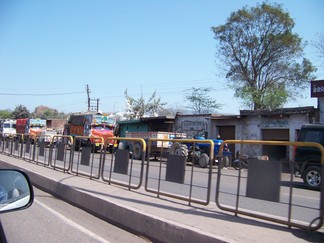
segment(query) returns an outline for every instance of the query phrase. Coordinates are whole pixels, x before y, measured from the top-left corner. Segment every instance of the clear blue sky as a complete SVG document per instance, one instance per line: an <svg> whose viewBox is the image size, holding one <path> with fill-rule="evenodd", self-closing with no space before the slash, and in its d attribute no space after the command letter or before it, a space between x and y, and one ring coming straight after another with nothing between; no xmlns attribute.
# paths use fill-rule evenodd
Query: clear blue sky
<svg viewBox="0 0 324 243"><path fill-rule="evenodd" d="M156 89L163 102L167 102L169 107L180 107L185 105L183 90L193 87L212 87L216 90L209 94L224 106L218 112L238 114L242 108L230 89L226 87L226 81L224 77L219 76L215 63L215 42L210 26L217 26L224 23L231 13L246 5L254 7L258 1L236 0L223 1L215 0L163 0L157 1L145 0L0 0L0 110L7 109L13 110L17 105L23 104L31 111L41 104L65 112L85 111L87 107L86 85L89 85L91 98L100 100L100 109L105 112L120 111L125 107L124 92L127 88L130 96L138 99L142 94L147 100ZM280 0L268 2L279 2L295 21L295 31L307 42L318 40L316 33L323 31L324 0ZM318 67L317 79L324 79L324 65L317 56L314 47L310 46L305 49L306 56ZM305 90L305 97L287 105L286 107L317 106L317 98L310 98L310 90Z"/></svg>

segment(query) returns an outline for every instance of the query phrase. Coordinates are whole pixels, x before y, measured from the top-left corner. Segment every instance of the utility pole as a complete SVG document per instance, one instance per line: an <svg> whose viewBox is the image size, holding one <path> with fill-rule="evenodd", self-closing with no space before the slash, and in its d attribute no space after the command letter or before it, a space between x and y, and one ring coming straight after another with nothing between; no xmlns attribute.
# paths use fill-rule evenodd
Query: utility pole
<svg viewBox="0 0 324 243"><path fill-rule="evenodd" d="M94 111L98 112L99 110L99 103L100 99L91 99L90 96L90 91L88 83L86 86L87 95L88 111L88 112L93 111ZM93 105L94 102L96 102L96 105Z"/></svg>
<svg viewBox="0 0 324 243"><path fill-rule="evenodd" d="M88 109L88 113L90 110L90 92L88 84L86 86L87 95Z"/></svg>

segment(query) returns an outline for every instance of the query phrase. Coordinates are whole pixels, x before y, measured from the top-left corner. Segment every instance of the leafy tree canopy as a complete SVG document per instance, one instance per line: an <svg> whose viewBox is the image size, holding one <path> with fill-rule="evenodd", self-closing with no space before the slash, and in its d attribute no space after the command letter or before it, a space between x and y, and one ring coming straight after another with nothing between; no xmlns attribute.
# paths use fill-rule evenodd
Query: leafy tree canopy
<svg viewBox="0 0 324 243"><path fill-rule="evenodd" d="M218 104L215 99L211 98L208 94L210 92L214 89L210 87L206 88L198 88L192 87L192 88L185 90L185 97L187 101L189 101L190 105L186 107L194 112L194 114L206 114L214 112L215 110L220 108L222 104Z"/></svg>
<svg viewBox="0 0 324 243"><path fill-rule="evenodd" d="M58 118L62 118L62 114L58 112L58 110L50 108L46 106L39 106L37 107L36 107L34 112L33 115L35 117L45 119Z"/></svg>
<svg viewBox="0 0 324 243"><path fill-rule="evenodd" d="M24 118L28 118L30 117L30 113L28 109L24 106L23 105L20 105L16 106L16 107L12 113L12 118L15 119Z"/></svg>
<svg viewBox="0 0 324 243"><path fill-rule="evenodd" d="M6 110L0 110L0 119L7 119L11 118L12 114L12 112L8 109Z"/></svg>
<svg viewBox="0 0 324 243"><path fill-rule="evenodd" d="M128 95L127 88L124 93L126 100L127 106L126 111L126 115L125 115L127 119L137 119L146 115L151 116L157 116L160 109L161 110L167 104L162 102L161 103L161 98L157 96L156 91L155 91L146 103L145 99L141 96L141 97L137 99L133 98Z"/></svg>
<svg viewBox="0 0 324 243"><path fill-rule="evenodd" d="M219 56L229 82L229 86L235 90L235 95L242 100L244 104L254 110L280 108L290 99L294 99L297 95L300 96L305 88L309 88L310 81L315 78L313 74L316 70L310 61L303 57L303 46L301 38L295 33L292 32L294 26L294 22L287 12L283 10L281 5L275 4L262 3L250 8L244 7L237 11L232 13L225 24L216 27L212 27L217 43L217 55Z"/></svg>

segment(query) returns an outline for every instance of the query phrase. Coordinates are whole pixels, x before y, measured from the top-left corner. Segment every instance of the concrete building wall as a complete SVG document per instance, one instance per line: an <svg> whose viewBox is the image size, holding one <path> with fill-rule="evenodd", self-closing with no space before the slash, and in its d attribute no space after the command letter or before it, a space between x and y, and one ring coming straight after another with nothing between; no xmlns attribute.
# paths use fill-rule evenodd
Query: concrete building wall
<svg viewBox="0 0 324 243"><path fill-rule="evenodd" d="M211 118L210 121L210 137L215 138L219 135L219 129L222 127L233 126L233 128L235 131L235 137L229 139L235 139L237 136L237 132L238 128L240 130L241 121L234 116L230 116L232 117L227 117L223 118L219 117L220 118ZM225 138L227 138L226 135Z"/></svg>
<svg viewBox="0 0 324 243"><path fill-rule="evenodd" d="M319 119L320 123L324 123L324 97L318 97L318 100L320 112L320 117Z"/></svg>
<svg viewBox="0 0 324 243"><path fill-rule="evenodd" d="M243 136L236 139L256 140L291 141L296 141L297 134L302 125L309 123L309 116L306 114L292 114L284 116L271 116L263 117L255 116L245 117L245 127L242 127L243 131ZM264 154L264 148L261 146L249 146L247 149L252 156L256 156ZM285 159L291 159L292 157L293 148L287 148ZM273 137L269 139L264 138L263 136L267 131L268 129L268 134L273 132ZM275 134L288 134L287 137L277 136Z"/></svg>
<svg viewBox="0 0 324 243"><path fill-rule="evenodd" d="M189 137L198 133L199 124L205 124L208 135L208 138L216 138L220 130L230 131L231 135L222 137L222 139L245 140L251 140L296 141L298 133L302 125L318 121L318 114L313 107L305 107L303 108L280 109L276 111L246 111L245 114L237 116L233 115L229 116L223 115L213 115L209 114L201 115L182 115L176 116L175 123L175 131L188 133ZM251 145L242 147L239 143L231 147L233 153L239 151L250 156L258 156L268 153L275 154L276 159L280 159L287 160L292 158L293 148L289 147L283 148L279 146L276 148L270 148L270 146ZM199 134L203 134L202 129Z"/></svg>
<svg viewBox="0 0 324 243"><path fill-rule="evenodd" d="M204 114L200 115L177 115L175 120L174 129L175 132L181 132L185 133L189 136L187 137L192 137L198 134L203 136L204 132L208 132L208 137L210 137L210 114Z"/></svg>

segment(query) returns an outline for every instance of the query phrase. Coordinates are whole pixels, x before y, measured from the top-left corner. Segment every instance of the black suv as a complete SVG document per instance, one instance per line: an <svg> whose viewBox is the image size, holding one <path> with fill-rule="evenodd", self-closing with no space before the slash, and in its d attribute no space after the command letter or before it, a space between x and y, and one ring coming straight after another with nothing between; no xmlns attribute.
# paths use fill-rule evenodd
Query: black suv
<svg viewBox="0 0 324 243"><path fill-rule="evenodd" d="M303 179L304 183L310 187L315 188L319 188L322 180L321 163L321 157L322 155L319 149L314 147L299 146L295 147L295 151L294 164L295 173L299 174ZM320 144L324 146L324 124L309 124L307 125L303 125L298 136L298 142L315 142Z"/></svg>

